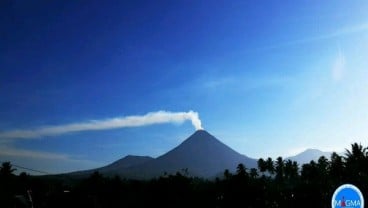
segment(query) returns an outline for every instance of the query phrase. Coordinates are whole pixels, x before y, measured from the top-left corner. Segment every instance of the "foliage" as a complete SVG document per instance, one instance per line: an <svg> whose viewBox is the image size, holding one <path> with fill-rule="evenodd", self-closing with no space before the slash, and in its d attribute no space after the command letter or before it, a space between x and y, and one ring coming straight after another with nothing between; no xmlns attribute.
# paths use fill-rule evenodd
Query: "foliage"
<svg viewBox="0 0 368 208"><path fill-rule="evenodd" d="M25 173L15 176L11 163L3 163L0 172L0 203L0 207L14 207L15 201L14 196L26 196L30 189L34 207L151 207L233 207L237 205L244 207L330 207L330 202L333 191L340 185L346 183L352 183L359 187L363 193L368 193L368 158L367 149L356 143L351 145L351 150L347 150L344 156L333 153L330 158L322 157L300 167L295 161L284 160L279 156L275 161L270 158L258 160L258 169L254 168L249 169L243 164L238 165L234 174L225 169L223 177L209 180L187 176L186 171L173 174L165 174L161 177L146 181L130 180L122 179L118 176L112 177L105 177L97 172L84 179L68 179L64 177L42 177L30 176Z"/></svg>

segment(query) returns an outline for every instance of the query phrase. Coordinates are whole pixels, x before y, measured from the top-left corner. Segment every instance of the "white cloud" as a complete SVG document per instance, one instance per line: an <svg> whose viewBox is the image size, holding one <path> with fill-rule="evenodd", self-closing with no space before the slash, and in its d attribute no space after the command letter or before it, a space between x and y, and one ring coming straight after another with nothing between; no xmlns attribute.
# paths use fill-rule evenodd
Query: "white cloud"
<svg viewBox="0 0 368 208"><path fill-rule="evenodd" d="M288 42L283 42L273 45L269 45L265 47L257 49L260 50L265 50L274 49L291 46L302 44L310 43L334 38L345 36L352 34L364 32L368 31L368 23L363 23L352 26L344 27L331 32L313 36L292 40Z"/></svg>
<svg viewBox="0 0 368 208"><path fill-rule="evenodd" d="M218 87L222 87L224 86L233 84L235 81L236 80L232 77L223 77L219 78L209 79L208 78L203 82L203 86L207 89L217 89Z"/></svg>
<svg viewBox="0 0 368 208"><path fill-rule="evenodd" d="M217 92L221 89L234 92L235 91L248 91L266 88L285 86L289 84L293 81L293 78L289 76L269 75L267 77L244 75L238 75L237 77L231 76L222 76L207 78L209 77L203 77L197 81L197 85L201 87L206 93L210 90Z"/></svg>
<svg viewBox="0 0 368 208"><path fill-rule="evenodd" d="M334 81L338 82L342 80L345 72L345 66L346 64L345 57L341 50L339 50L339 54L338 54L337 58L336 58L332 68L332 77Z"/></svg>
<svg viewBox="0 0 368 208"><path fill-rule="evenodd" d="M27 150L23 149L19 149L9 146L0 146L0 156L3 157L9 156L12 157L12 156L19 157L24 157L36 159L51 159L62 160L66 160L70 159L68 155L64 154L59 154L47 152L35 151Z"/></svg>
<svg viewBox="0 0 368 208"><path fill-rule="evenodd" d="M201 122L199 118L198 113L193 111L183 112L178 112L159 111L148 113L142 116L133 116L119 117L102 120L95 120L84 122L67 124L54 126L50 126L40 127L35 129L29 130L22 130L24 129L0 132L0 138L5 139L35 138L47 136L52 136L81 131L102 130L131 127L136 127L156 124L167 123L181 123L187 120L191 121L196 130L202 129Z"/></svg>

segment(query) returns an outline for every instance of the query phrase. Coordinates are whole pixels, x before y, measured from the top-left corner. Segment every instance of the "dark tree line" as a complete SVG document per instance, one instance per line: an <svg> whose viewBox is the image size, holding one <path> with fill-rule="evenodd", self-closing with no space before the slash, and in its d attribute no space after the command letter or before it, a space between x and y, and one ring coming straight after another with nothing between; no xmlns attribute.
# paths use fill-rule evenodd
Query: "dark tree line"
<svg viewBox="0 0 368 208"><path fill-rule="evenodd" d="M187 171L179 172L173 175L164 174L163 176L148 181L128 180L117 177L105 177L97 172L85 179L81 179L50 177L40 177L30 176L24 173L17 176L13 174L14 170L10 163L3 163L0 169L0 207L59 207L233 207L238 206L247 207L329 207L333 192L339 186L345 183L351 183L359 187L364 195L368 192L368 150L360 144L353 143L343 156L333 153L330 158L322 157L315 161L299 166L296 162L279 157L274 160L270 158L258 160L258 168L249 169L243 164L238 165L235 173L225 169L222 177L211 180L207 180L188 176Z"/></svg>

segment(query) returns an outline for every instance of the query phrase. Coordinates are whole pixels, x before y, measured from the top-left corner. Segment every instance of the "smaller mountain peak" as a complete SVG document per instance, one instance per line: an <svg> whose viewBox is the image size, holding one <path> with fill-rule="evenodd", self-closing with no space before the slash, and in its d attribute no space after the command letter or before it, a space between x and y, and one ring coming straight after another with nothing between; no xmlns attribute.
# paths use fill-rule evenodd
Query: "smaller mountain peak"
<svg viewBox="0 0 368 208"><path fill-rule="evenodd" d="M121 159L139 159L144 158L142 159L153 158L149 156L145 156L133 155L127 155Z"/></svg>
<svg viewBox="0 0 368 208"><path fill-rule="evenodd" d="M321 150L312 148L309 148L304 151L299 154L305 153L314 154L321 154L324 152L322 151Z"/></svg>
<svg viewBox="0 0 368 208"><path fill-rule="evenodd" d="M123 158L134 158L138 156L135 155L127 155Z"/></svg>
<svg viewBox="0 0 368 208"><path fill-rule="evenodd" d="M304 151L317 151L321 152L321 150L314 148L309 148Z"/></svg>

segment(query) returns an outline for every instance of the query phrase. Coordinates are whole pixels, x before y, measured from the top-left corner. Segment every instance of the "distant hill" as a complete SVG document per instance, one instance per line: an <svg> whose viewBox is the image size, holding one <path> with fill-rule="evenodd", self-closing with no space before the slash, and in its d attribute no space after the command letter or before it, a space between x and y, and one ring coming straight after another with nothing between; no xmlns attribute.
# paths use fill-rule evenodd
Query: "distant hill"
<svg viewBox="0 0 368 208"><path fill-rule="evenodd" d="M308 163L312 160L316 161L320 158L318 157L325 156L329 160L332 153L330 152L324 152L317 149L308 149L294 156L286 158L291 160L299 162L297 163L300 164L304 164Z"/></svg>
<svg viewBox="0 0 368 208"><path fill-rule="evenodd" d="M143 164L152 160L154 160L154 158L147 156L139 156L129 155L116 161L106 166L100 168L82 171L80 171L74 172L69 174L71 175L80 176L84 175L88 175L96 171L105 175L121 175L123 171L132 167Z"/></svg>
<svg viewBox="0 0 368 208"><path fill-rule="evenodd" d="M126 178L147 179L160 176L165 173L172 174L178 172L178 171L188 175L209 178L221 174L225 169L229 169L231 171L235 171L236 167L239 163L243 163L248 168L252 168L257 167L257 160L250 158L235 151L204 130L198 130L178 146L155 159L150 157L132 156L128 156L104 167L91 170L72 173L74 175L90 174L94 171L98 171L105 175L119 175Z"/></svg>
<svg viewBox="0 0 368 208"><path fill-rule="evenodd" d="M154 160L154 158L147 156L139 156L129 155L112 163L102 168L101 171L110 172L118 172L124 169L132 167L146 163L150 161Z"/></svg>

